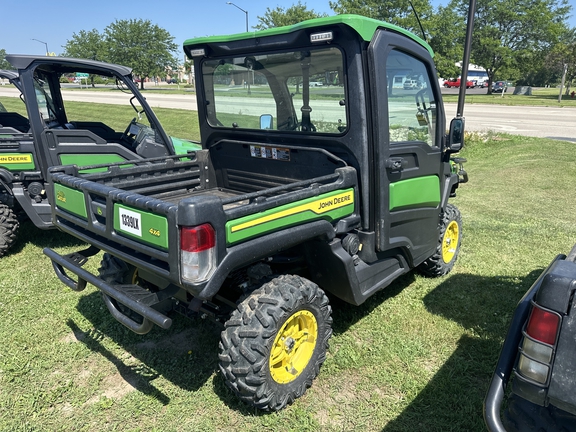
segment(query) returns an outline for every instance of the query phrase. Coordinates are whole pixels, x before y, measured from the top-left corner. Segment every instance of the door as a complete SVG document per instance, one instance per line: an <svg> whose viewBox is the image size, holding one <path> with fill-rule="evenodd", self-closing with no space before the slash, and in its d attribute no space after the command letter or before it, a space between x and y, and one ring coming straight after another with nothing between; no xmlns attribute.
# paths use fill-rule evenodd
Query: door
<svg viewBox="0 0 576 432"><path fill-rule="evenodd" d="M445 117L440 103L436 103L440 95L438 84L429 52L421 45L412 40L394 33L381 31L373 42L374 46L372 52L375 69L386 72L375 74L376 99L373 103L378 105L373 111L376 117L375 158L375 223L380 251L401 248L416 266L434 253L438 239L438 227L441 198L441 184L443 166L441 143Z"/></svg>

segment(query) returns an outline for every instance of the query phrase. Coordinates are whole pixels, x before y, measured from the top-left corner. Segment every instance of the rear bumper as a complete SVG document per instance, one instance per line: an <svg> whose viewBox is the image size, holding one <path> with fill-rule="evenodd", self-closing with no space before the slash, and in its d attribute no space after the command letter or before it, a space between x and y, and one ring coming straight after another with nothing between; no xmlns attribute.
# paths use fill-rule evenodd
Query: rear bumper
<svg viewBox="0 0 576 432"><path fill-rule="evenodd" d="M539 289L545 276L550 270L554 263L565 258L565 255L558 255L544 272L539 277L519 302L514 314L505 340L503 344L496 368L491 381L490 386L484 401L484 420L489 431L494 432L506 432L501 420L500 414L506 386L509 380L515 362L519 344L522 336L522 330L530 309L530 303Z"/></svg>
<svg viewBox="0 0 576 432"><path fill-rule="evenodd" d="M104 300L111 314L121 323L136 333L143 334L150 332L153 323L164 329L168 329L173 324L171 319L148 304L153 303L158 303L158 299L149 299L154 295L136 285L110 285L81 267L89 257L100 251L96 247L91 248L65 256L61 255L49 248L44 248L43 252L51 259L54 270L59 279L66 285L75 291L80 291L84 289L87 283L94 285L104 294ZM124 305L142 317L142 322L135 321L121 312L111 298ZM77 276L78 280L73 280L65 271L71 272Z"/></svg>

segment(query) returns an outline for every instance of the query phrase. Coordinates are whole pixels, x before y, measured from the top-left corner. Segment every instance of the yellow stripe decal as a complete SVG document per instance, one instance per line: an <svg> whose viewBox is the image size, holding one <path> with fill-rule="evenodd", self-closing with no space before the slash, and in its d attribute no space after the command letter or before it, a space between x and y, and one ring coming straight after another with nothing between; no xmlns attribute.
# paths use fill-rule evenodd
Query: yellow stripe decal
<svg viewBox="0 0 576 432"><path fill-rule="evenodd" d="M320 199L272 214L236 225L231 227L231 232L237 232L257 225L300 213L307 211L311 211L317 214L323 214L338 208L346 206L354 203L354 196L353 191L348 191L343 193Z"/></svg>

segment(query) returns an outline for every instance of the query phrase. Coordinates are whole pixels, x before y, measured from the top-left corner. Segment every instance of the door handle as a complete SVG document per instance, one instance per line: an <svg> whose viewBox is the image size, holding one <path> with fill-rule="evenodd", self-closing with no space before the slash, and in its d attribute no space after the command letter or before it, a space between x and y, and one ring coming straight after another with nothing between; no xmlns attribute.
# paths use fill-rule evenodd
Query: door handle
<svg viewBox="0 0 576 432"><path fill-rule="evenodd" d="M389 169L393 171L397 170L401 170L405 164L405 160L403 158L399 157L391 157L393 158L386 159L385 164L386 169Z"/></svg>

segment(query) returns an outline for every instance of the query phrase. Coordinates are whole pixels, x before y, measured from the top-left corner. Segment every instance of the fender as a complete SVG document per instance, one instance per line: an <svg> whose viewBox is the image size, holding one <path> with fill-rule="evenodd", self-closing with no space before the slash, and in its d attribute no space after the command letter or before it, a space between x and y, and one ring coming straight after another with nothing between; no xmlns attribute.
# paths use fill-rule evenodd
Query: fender
<svg viewBox="0 0 576 432"><path fill-rule="evenodd" d="M315 238L322 238L328 241L332 240L335 236L334 228L331 223L321 220L294 227L290 229L272 233L254 240L243 243L229 249L227 254L222 261L208 282L195 297L204 300L212 298L219 290L225 279L232 270L246 264L248 258L253 262L266 257L278 251L280 247L284 250Z"/></svg>
<svg viewBox="0 0 576 432"><path fill-rule="evenodd" d="M441 209L445 209L453 187L458 185L459 181L458 175L454 174L449 174L451 175L446 176L442 193Z"/></svg>
<svg viewBox="0 0 576 432"><path fill-rule="evenodd" d="M4 187L9 194L12 195L12 189L11 185L14 181L15 180L13 174L9 171L3 168L0 168L0 185Z"/></svg>

